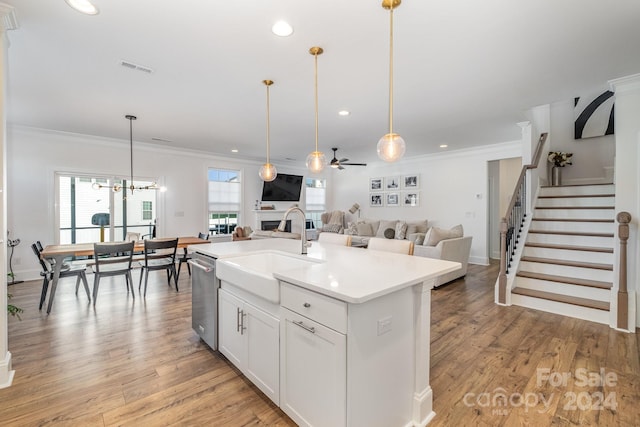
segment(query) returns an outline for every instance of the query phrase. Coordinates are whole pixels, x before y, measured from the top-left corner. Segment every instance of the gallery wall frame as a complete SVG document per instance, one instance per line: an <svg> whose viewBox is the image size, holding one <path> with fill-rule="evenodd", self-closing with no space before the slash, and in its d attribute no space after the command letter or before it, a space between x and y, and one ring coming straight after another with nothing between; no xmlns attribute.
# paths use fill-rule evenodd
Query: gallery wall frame
<svg viewBox="0 0 640 427"><path fill-rule="evenodd" d="M369 197L371 207L383 207L385 204L385 193L379 192L381 193L370 193L370 199Z"/></svg>

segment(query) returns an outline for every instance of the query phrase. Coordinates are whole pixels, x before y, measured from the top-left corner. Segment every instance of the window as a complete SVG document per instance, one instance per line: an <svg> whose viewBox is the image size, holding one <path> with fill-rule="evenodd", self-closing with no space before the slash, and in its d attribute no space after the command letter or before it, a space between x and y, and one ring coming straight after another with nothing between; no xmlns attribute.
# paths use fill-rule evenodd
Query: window
<svg viewBox="0 0 640 427"><path fill-rule="evenodd" d="M213 235L218 235L231 234L237 225L242 202L241 197L242 191L240 175L240 171L234 170L216 169L210 168L208 171L208 194L209 210L208 219L209 233Z"/></svg>
<svg viewBox="0 0 640 427"><path fill-rule="evenodd" d="M117 184L126 187L127 181L117 177L91 176L79 176L60 174L56 174L56 194L58 208L56 212L58 230L57 243L63 244L74 243L86 243L104 241L122 241L127 232L136 232L142 235L151 234L156 213L154 208L156 197L156 190L136 190L133 195L129 190L125 191L114 192L108 187ZM108 223L101 223L92 220L100 213L102 218L109 218ZM96 183L105 186L97 189L93 187ZM147 185L142 181L136 181L136 185Z"/></svg>
<svg viewBox="0 0 640 427"><path fill-rule="evenodd" d="M151 220L153 217L152 201L142 201L142 220Z"/></svg>
<svg viewBox="0 0 640 427"><path fill-rule="evenodd" d="M326 179L306 178L305 185L305 201L306 209L307 229L314 228L321 228L322 225L321 220L321 215L326 209Z"/></svg>

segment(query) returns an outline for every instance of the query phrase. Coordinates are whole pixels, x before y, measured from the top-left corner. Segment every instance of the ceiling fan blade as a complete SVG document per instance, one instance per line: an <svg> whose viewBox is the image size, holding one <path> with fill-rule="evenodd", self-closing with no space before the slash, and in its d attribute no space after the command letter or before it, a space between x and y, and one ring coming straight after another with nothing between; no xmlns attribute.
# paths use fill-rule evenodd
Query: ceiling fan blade
<svg viewBox="0 0 640 427"><path fill-rule="evenodd" d="M367 166L367 164L365 163L341 163L341 164L353 166Z"/></svg>
<svg viewBox="0 0 640 427"><path fill-rule="evenodd" d="M344 162L348 162L349 159L347 158L343 158L339 160L340 163Z"/></svg>
<svg viewBox="0 0 640 427"><path fill-rule="evenodd" d="M341 165L339 165L338 168L338 170L344 170L345 168Z"/></svg>

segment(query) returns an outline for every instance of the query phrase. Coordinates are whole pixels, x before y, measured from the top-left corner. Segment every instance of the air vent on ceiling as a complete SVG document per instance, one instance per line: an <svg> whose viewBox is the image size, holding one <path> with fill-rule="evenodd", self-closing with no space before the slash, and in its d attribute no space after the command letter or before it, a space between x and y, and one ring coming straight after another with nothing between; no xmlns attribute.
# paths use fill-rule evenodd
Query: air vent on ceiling
<svg viewBox="0 0 640 427"><path fill-rule="evenodd" d="M129 61L121 60L121 65L124 67L144 72L149 74L153 73L153 69L150 68L145 66L133 63Z"/></svg>

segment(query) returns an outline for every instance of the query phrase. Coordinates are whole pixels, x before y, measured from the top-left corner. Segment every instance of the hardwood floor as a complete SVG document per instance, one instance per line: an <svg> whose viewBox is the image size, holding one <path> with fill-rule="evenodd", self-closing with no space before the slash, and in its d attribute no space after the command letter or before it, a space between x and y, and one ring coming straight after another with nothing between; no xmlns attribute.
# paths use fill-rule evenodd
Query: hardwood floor
<svg viewBox="0 0 640 427"><path fill-rule="evenodd" d="M50 316L37 310L41 282L29 282L9 287L12 303L25 309L22 320L9 318L9 345L16 373L12 387L0 390L0 424L14 426L68 425L89 426L136 425L292 426L296 425L223 358L200 341L191 328L191 287L188 274L181 274L179 294L167 286L165 274L151 274L147 298L128 296L120 278L102 283L96 308L89 304L81 289L76 297L72 278L61 281ZM637 335L616 332L606 326L514 306L504 308L493 304L493 286L497 273L497 265L486 267L470 265L467 277L433 291L432 316L431 378L436 416L430 425L439 426L595 425L640 426L640 342ZM580 386L583 372L594 377L602 368L607 376L607 384ZM562 383L562 374L573 376Z"/></svg>

